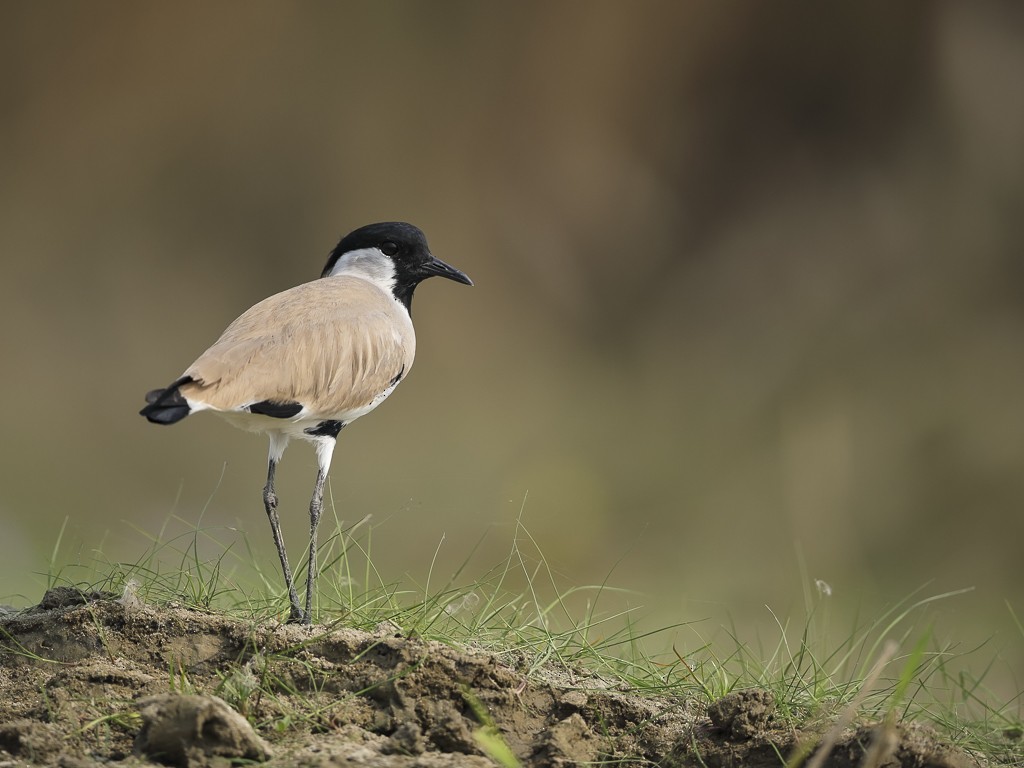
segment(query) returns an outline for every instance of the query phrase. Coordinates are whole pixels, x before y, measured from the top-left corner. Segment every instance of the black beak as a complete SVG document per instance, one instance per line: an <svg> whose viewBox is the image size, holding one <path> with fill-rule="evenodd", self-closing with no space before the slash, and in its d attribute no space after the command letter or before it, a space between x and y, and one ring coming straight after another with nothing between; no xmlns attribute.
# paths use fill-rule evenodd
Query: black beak
<svg viewBox="0 0 1024 768"><path fill-rule="evenodd" d="M432 256L431 260L422 265L421 270L424 274L424 278L432 276L439 276L464 284L472 286L473 284L472 280L463 272Z"/></svg>

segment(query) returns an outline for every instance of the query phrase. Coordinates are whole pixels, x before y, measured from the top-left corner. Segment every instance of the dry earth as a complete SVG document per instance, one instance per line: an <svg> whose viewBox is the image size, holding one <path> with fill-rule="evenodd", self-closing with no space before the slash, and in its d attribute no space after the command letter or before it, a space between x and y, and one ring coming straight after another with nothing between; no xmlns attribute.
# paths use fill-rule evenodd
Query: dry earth
<svg viewBox="0 0 1024 768"><path fill-rule="evenodd" d="M164 764L195 767L268 761L270 766L490 766L505 747L525 766L564 766L600 763L654 764L670 767L778 766L801 745L815 742L820 734L795 730L776 721L771 695L761 690L737 692L708 706L681 698L635 694L586 672L552 669L529 675L508 657L408 638L391 624L371 634L350 629L259 624L174 606L157 608L57 587L34 608L0 617L0 767L23 765L87 766ZM978 764L965 753L941 743L925 727L863 727L845 734L825 761L832 768L860 766L962 768Z"/></svg>

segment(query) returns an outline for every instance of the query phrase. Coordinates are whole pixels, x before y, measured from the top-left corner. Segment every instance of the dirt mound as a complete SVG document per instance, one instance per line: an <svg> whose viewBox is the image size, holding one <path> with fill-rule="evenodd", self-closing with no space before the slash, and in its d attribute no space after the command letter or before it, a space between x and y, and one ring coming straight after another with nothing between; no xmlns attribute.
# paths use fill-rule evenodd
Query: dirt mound
<svg viewBox="0 0 1024 768"><path fill-rule="evenodd" d="M512 660L475 650L406 638L394 625L382 625L374 634L345 628L305 627L245 621L174 606L158 608L70 590L51 590L37 608L0 618L0 763L81 766L121 761L136 765L155 761L189 767L269 759L269 765L492 766L498 760L540 766L566 766L597 762L649 762L669 766L776 766L810 737L776 722L770 693L743 691L707 706L680 697L636 695L585 671L552 669L529 675ZM860 765L867 754L879 765L954 767L975 765L964 753L941 745L924 729L862 729L850 734L833 751L826 764L835 768Z"/></svg>

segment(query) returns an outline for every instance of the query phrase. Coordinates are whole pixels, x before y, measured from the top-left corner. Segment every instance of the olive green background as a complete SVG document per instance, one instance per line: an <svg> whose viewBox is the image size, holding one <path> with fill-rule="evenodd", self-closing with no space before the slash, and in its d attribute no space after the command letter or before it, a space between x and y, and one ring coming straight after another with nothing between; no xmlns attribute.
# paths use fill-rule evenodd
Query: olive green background
<svg viewBox="0 0 1024 768"><path fill-rule="evenodd" d="M938 634L1001 656L994 678L1018 692L1024 646L1007 606L1024 615L1024 13L1017 2L789 3L515 2L4 3L0 8L0 406L1 599L21 606L39 598L52 548L67 517L58 565L102 556L134 561L158 532L199 520L228 543L240 528L271 575L277 570L261 501L266 443L206 415L163 429L136 416L145 390L171 382L239 312L266 295L316 277L336 239L363 223L400 218L424 228L435 254L471 274L475 288L430 280L417 292L418 363L389 403L345 431L335 455L330 488L339 518L372 516L374 561L385 577L422 584L439 544L433 579L445 579L484 538L464 576L483 573L509 550L520 515L564 587L604 581L634 593L602 599L637 606L646 626L698 621L664 639L689 649L726 626L770 644L777 615L801 624L806 592L823 579L841 638L855 610L863 618L921 588L920 596L975 587L934 607ZM292 559L299 559L316 460L300 444L286 454L279 488Z"/></svg>

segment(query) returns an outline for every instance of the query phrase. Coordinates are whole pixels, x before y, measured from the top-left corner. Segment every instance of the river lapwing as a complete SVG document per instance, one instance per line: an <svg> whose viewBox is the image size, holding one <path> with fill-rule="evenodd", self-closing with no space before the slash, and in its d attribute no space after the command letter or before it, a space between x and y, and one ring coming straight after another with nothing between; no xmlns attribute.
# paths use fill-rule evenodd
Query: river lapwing
<svg viewBox="0 0 1024 768"><path fill-rule="evenodd" d="M410 313L414 290L425 279L436 275L472 286L468 275L431 255L423 231L407 223L391 222L364 226L345 236L331 252L320 279L280 292L254 305L229 325L217 341L167 387L148 392L141 414L155 424L174 424L196 411L212 410L240 428L268 434L270 443L267 482L262 495L291 601L289 622L311 623L317 571L317 529L323 506L323 489L338 435L343 428L384 401L409 372L414 361L415 337ZM274 484L276 466L291 438L310 441L316 449L319 469L309 509L310 531L305 607L300 606L280 528Z"/></svg>

